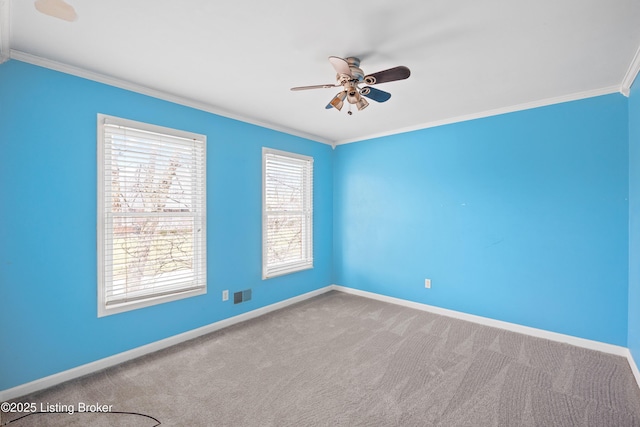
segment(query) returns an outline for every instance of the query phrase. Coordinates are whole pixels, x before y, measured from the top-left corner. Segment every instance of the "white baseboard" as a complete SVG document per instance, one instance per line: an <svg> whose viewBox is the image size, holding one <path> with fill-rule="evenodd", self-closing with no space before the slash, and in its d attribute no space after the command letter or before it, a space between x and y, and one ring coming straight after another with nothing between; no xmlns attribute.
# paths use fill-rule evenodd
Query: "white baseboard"
<svg viewBox="0 0 640 427"><path fill-rule="evenodd" d="M337 285L332 285L332 289L351 294L391 303L446 316L515 332L559 342L566 343L576 346L629 358L630 354L629 350L625 347L600 342L549 331L470 314L406 300ZM637 374L636 379L640 378Z"/></svg>
<svg viewBox="0 0 640 427"><path fill-rule="evenodd" d="M328 286L298 296L263 307L195 329L117 354L27 383L5 390L0 390L0 402L16 398L104 369L157 351L192 339L260 316L333 290L333 286Z"/></svg>
<svg viewBox="0 0 640 427"><path fill-rule="evenodd" d="M628 348L626 357L630 367L632 371L638 387L640 387L640 372L631 352Z"/></svg>

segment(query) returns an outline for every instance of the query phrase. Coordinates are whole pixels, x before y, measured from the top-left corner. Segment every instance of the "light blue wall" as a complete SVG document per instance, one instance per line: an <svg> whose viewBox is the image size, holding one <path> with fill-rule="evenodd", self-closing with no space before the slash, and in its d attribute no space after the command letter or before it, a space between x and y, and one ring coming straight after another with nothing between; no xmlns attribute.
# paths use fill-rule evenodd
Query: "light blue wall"
<svg viewBox="0 0 640 427"><path fill-rule="evenodd" d="M640 215L640 95L636 84L628 103L621 95L611 95L340 146L333 152L329 146L12 60L0 66L0 391L334 283L520 324L619 345L628 344L637 359L640 354L640 302L640 242L633 227ZM205 134L208 138L208 239L209 294L98 319L96 313L96 113L101 113ZM298 152L314 156L315 269L265 281L261 281L261 146ZM253 301L239 305L219 301L222 289L234 291L252 287ZM433 289L424 290L424 278L433 279Z"/></svg>
<svg viewBox="0 0 640 427"><path fill-rule="evenodd" d="M270 304L331 284L332 222L332 150L329 146L12 60L0 66L0 391ZM206 295L97 319L96 286L96 139L97 112L203 134L208 138L207 180L208 210L208 291ZM262 145L314 156L314 241L315 269L265 281L261 280L261 149ZM221 290L237 291L253 288L253 300L239 305L221 301Z"/></svg>
<svg viewBox="0 0 640 427"><path fill-rule="evenodd" d="M412 132L337 147L334 161L334 280L337 284L528 326L623 346L627 342L628 242L628 155L627 98L615 94ZM432 290L424 289L424 278L432 278Z"/></svg>
<svg viewBox="0 0 640 427"><path fill-rule="evenodd" d="M629 100L629 290L628 337L628 346L636 362L640 364L640 81L636 80L632 88Z"/></svg>

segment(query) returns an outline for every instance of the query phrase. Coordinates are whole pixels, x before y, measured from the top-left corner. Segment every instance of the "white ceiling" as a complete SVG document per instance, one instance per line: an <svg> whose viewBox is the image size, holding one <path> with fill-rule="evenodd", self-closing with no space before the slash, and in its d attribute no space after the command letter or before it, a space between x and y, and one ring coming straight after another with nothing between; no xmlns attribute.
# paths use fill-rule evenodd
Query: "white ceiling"
<svg viewBox="0 0 640 427"><path fill-rule="evenodd" d="M638 71L640 38L640 0L396 0L340 1L250 0L228 1L196 0L66 0L76 9L78 20L69 22L39 13L31 0L0 0L0 54L57 68L94 78L312 139L335 144L581 97L627 90ZM335 72L326 58L330 56L360 56L365 74L405 64L412 72L410 79L377 85L393 95L389 102L372 104L366 109L348 116L345 111L324 108L340 88L292 92L289 87L335 82Z"/></svg>

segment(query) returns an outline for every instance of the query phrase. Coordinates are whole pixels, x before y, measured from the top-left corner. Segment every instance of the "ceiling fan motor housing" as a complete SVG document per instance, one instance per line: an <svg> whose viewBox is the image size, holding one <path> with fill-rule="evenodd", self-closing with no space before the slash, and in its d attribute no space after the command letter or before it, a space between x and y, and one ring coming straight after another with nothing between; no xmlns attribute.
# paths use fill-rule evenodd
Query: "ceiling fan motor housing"
<svg viewBox="0 0 640 427"><path fill-rule="evenodd" d="M362 81L364 77L364 73L362 69L360 68L359 67L360 63L360 59L359 58L351 57L347 57L346 60L348 64L351 71L352 77L358 80L358 81Z"/></svg>

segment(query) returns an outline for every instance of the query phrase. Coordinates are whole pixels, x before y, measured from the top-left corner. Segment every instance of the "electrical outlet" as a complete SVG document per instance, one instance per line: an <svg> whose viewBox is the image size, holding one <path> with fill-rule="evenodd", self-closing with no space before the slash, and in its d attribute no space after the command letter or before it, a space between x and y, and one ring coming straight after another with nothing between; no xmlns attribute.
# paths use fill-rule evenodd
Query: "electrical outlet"
<svg viewBox="0 0 640 427"><path fill-rule="evenodd" d="M227 290L223 290L222 293L222 301L227 301L229 298L229 291Z"/></svg>
<svg viewBox="0 0 640 427"><path fill-rule="evenodd" d="M431 279L425 279L425 288L430 289L431 287Z"/></svg>

